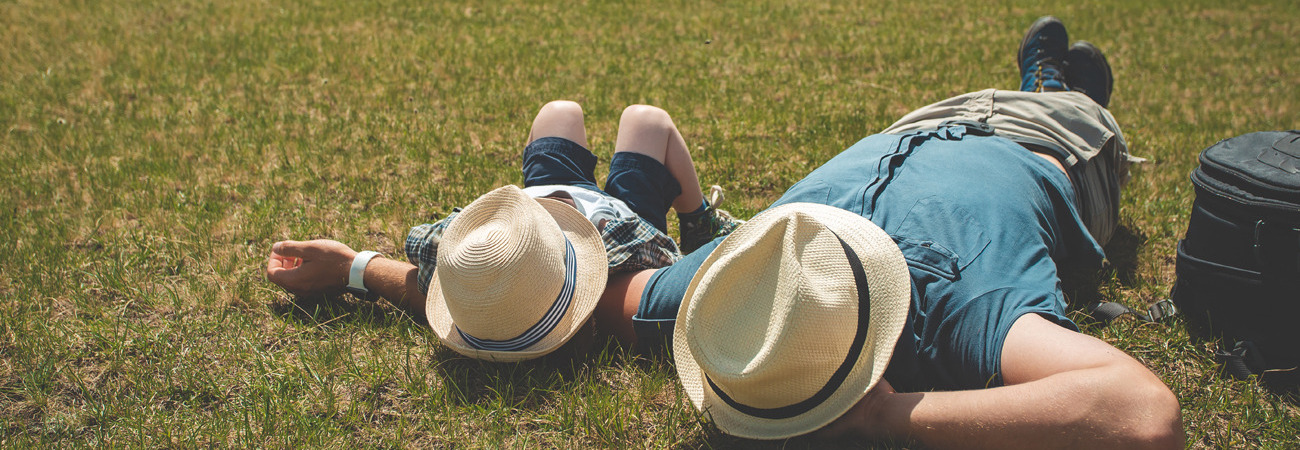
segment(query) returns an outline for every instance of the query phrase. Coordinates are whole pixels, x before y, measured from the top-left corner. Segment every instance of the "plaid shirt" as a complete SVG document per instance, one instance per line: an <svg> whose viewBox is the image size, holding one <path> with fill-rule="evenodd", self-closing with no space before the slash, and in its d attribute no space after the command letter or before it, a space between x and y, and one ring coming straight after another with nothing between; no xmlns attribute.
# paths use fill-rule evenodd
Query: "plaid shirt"
<svg viewBox="0 0 1300 450"><path fill-rule="evenodd" d="M666 267L678 261L682 256L675 241L639 216L626 219L609 219L600 231L607 253L610 274ZM418 281L422 290L426 293L436 265L437 249L444 231L461 210L457 208L444 219L432 224L424 224L413 227L408 234L404 248L407 258L419 268Z"/></svg>

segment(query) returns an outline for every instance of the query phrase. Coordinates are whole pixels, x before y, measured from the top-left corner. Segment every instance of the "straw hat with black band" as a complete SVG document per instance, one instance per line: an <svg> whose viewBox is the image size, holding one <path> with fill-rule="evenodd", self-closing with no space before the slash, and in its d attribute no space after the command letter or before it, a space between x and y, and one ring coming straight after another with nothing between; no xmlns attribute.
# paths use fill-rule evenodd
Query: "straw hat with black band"
<svg viewBox="0 0 1300 450"><path fill-rule="evenodd" d="M606 253L602 238L590 221L573 207L557 200L530 197L516 186L507 185L483 195L460 211L444 233L438 247L437 262L428 290L426 313L431 326L443 343L456 352L479 359L507 362L540 357L557 349L575 335L591 315L604 288L608 273Z"/></svg>
<svg viewBox="0 0 1300 450"><path fill-rule="evenodd" d="M911 286L906 264L895 242L870 220L844 210L820 204L792 203L769 209L735 230L705 260L688 287L678 313L673 340L675 363L686 393L697 408L706 413L720 430L736 436L758 439L778 439L804 434L824 427L856 404L882 378L910 308Z"/></svg>

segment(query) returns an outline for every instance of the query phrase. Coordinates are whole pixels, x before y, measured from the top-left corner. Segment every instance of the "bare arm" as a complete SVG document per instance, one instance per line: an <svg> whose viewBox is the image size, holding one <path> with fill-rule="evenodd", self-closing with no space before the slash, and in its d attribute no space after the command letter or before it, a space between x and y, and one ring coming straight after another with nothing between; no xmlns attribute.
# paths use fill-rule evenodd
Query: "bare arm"
<svg viewBox="0 0 1300 450"><path fill-rule="evenodd" d="M635 345L636 339L632 318L638 310L642 293L648 280L655 270L650 270L613 274L609 278L605 289L594 313L597 330L602 334L615 336L624 344L630 346Z"/></svg>
<svg viewBox="0 0 1300 450"><path fill-rule="evenodd" d="M346 285L351 263L357 252L346 245L333 240L315 240L311 241L282 241L274 244L267 263L267 279L296 295L334 294L343 290ZM424 317L425 294L418 287L418 267L405 262L377 257L369 262L363 276L365 285L369 291L379 295L415 316Z"/></svg>
<svg viewBox="0 0 1300 450"><path fill-rule="evenodd" d="M820 432L823 437L856 435L867 438L914 438L928 446L943 448L1006 448L1030 446L1037 448L1182 448L1185 443L1177 398L1156 376L1134 359L1098 339L1059 327L1032 313L1017 320L1004 343L1002 361L1005 386L981 390L898 394L884 381L846 414Z"/></svg>
<svg viewBox="0 0 1300 450"><path fill-rule="evenodd" d="M394 305L404 310L409 314L416 317L425 317L426 293L420 289L418 281L418 267L409 263L385 258L376 258L371 260L364 273L364 284L370 292L380 295Z"/></svg>

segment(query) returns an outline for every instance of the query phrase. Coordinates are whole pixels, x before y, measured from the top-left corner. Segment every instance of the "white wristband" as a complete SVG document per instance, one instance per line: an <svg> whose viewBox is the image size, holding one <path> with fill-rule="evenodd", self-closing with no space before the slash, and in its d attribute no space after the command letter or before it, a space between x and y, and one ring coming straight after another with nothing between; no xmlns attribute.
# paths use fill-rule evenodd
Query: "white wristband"
<svg viewBox="0 0 1300 450"><path fill-rule="evenodd" d="M364 284L364 275L365 269L372 258L379 256L379 253L372 251L362 251L357 254L353 260L350 269L346 289L350 292L354 294L363 296L369 293Z"/></svg>

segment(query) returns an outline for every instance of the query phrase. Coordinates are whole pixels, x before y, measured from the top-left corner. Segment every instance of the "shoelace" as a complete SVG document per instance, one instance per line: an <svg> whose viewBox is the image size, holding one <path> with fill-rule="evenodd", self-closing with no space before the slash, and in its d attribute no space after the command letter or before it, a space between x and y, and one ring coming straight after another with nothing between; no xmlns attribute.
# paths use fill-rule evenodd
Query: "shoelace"
<svg viewBox="0 0 1300 450"><path fill-rule="evenodd" d="M711 210L710 219L719 233L728 233L736 227L746 222L732 216L728 211L720 209L719 207L725 199L722 188L717 185L712 185L709 190L708 201ZM717 226L726 222L729 226L721 227Z"/></svg>
<svg viewBox="0 0 1300 450"><path fill-rule="evenodd" d="M1050 65L1045 68L1046 63L1052 60L1041 60L1035 66L1035 87L1036 92L1042 92L1044 81L1049 80L1057 81L1063 87L1068 91L1068 86L1065 82L1063 75L1056 65Z"/></svg>
<svg viewBox="0 0 1300 450"><path fill-rule="evenodd" d="M1069 90L1068 86L1065 81L1065 77L1061 68L1063 64L1054 58L1044 58L1040 56L1045 52L1041 45L1045 45L1046 36L1038 35L1031 49L1032 56L1023 61L1022 64L1028 63L1034 69L1025 73L1026 78L1032 76L1034 89L1033 92L1044 92L1043 88L1044 80L1051 80L1056 81L1062 86L1063 90ZM1026 85L1028 80L1022 80L1022 87Z"/></svg>

